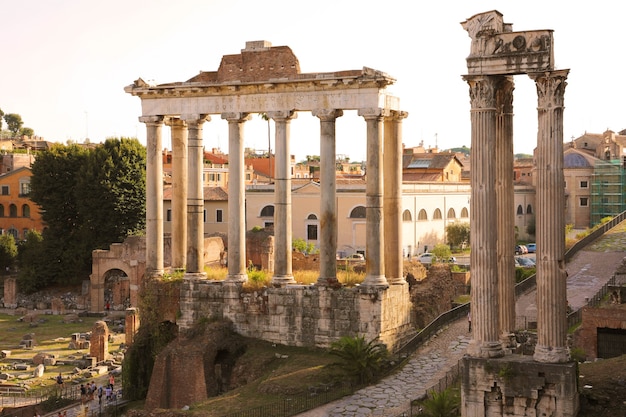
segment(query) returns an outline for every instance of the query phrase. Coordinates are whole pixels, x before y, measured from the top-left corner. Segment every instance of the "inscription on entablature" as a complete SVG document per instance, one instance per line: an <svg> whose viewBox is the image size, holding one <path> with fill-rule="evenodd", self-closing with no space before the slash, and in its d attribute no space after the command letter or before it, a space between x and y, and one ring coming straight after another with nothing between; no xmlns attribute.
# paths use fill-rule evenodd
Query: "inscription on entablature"
<svg viewBox="0 0 626 417"><path fill-rule="evenodd" d="M477 48L473 48L471 54L467 59L468 70L470 75L511 75L536 72L549 71L554 70L553 45L553 30L540 30L538 31L510 32L496 33L489 37L482 40Z"/></svg>

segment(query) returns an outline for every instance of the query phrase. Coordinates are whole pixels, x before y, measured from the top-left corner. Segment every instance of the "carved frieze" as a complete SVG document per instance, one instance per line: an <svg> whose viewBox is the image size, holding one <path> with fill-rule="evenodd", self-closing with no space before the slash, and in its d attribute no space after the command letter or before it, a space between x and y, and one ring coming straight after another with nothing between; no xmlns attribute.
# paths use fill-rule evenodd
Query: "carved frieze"
<svg viewBox="0 0 626 417"><path fill-rule="evenodd" d="M496 11L492 11L476 15L461 24L472 40L470 55L467 58L468 74L473 75L512 75L543 71L550 71L554 69L553 45L553 30L542 30L515 32L511 30L512 25L503 23L501 14Z"/></svg>

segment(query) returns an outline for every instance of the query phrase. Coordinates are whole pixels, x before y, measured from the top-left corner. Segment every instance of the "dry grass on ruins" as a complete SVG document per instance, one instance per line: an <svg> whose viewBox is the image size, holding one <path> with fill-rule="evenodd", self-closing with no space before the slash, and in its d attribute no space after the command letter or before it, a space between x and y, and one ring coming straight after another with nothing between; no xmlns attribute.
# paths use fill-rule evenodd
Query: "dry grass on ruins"
<svg viewBox="0 0 626 417"><path fill-rule="evenodd" d="M248 282L244 285L244 289L250 291L258 290L269 286L271 281L271 275L265 271L251 270L248 273ZM362 282L365 277L365 273L355 271L352 267L345 270L337 270L337 277L339 282L348 287L352 287ZM293 272L295 281L300 284L307 285L313 284L317 282L319 275L319 271L311 270L298 270ZM228 272L227 268L205 268L205 272L208 280L225 280Z"/></svg>

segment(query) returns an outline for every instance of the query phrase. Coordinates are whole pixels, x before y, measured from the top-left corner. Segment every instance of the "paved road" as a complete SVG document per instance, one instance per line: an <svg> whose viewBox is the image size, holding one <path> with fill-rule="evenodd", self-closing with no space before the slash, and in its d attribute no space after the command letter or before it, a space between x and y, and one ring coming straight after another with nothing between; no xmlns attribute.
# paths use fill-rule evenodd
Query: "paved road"
<svg viewBox="0 0 626 417"><path fill-rule="evenodd" d="M469 340L466 321L461 319L447 327L415 352L407 365L395 374L384 379L375 385L361 390L356 393L315 409L298 415L297 417L350 417L395 416L409 408L410 401L421 396L448 371L455 365L465 352ZM585 305L585 297L592 297L606 283L621 264L626 254L626 223L622 223L603 236L585 250L578 253L566 266L568 272L567 289L568 299L573 309L577 309ZM532 290L518 299L516 303L516 312L523 315L534 307L536 312L535 300L536 292Z"/></svg>

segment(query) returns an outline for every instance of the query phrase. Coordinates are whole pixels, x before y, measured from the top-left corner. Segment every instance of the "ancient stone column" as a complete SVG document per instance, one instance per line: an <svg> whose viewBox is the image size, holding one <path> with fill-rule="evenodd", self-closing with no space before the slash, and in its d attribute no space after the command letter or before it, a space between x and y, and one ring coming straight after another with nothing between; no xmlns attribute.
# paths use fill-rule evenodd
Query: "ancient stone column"
<svg viewBox="0 0 626 417"><path fill-rule="evenodd" d="M496 91L496 139L495 144L496 164L497 228L497 249L498 297L500 328L500 339L505 347L515 347L515 341L513 333L515 329L515 272L514 257L515 235L515 218L513 173L514 165L513 126L513 96L514 84L512 75L499 79Z"/></svg>
<svg viewBox="0 0 626 417"><path fill-rule="evenodd" d="M134 341L134 337L137 333L139 329L140 325L140 319L137 308L131 307L126 309L125 316L125 345L130 346Z"/></svg>
<svg viewBox="0 0 626 417"><path fill-rule="evenodd" d="M471 189L470 214L472 251L470 256L472 268L471 306L473 338L467 350L471 356L484 358L504 356L504 352L499 339L499 324L496 244L497 230L494 220L497 216L496 192L495 187L496 180L495 159L496 124L496 93L499 77L485 76L464 76L470 87L471 111L471 146L473 150L470 157L471 167Z"/></svg>
<svg viewBox="0 0 626 417"><path fill-rule="evenodd" d="M338 226L337 219L336 186L336 147L335 126L336 118L343 115L343 111L335 109L319 109L311 113L320 119L320 226L320 274L317 281L318 285L334 286L338 284L336 259Z"/></svg>
<svg viewBox="0 0 626 417"><path fill-rule="evenodd" d="M245 121L251 119L248 113L225 113L220 116L228 121L229 129L229 170L228 193L228 272L227 281L238 282L247 282L246 259L245 224L245 174L243 129Z"/></svg>
<svg viewBox="0 0 626 417"><path fill-rule="evenodd" d="M187 131L185 122L179 119L168 119L167 125L171 127L172 157L172 186L171 215L172 225L171 229L172 269L177 270L183 270L186 265L187 221L187 189L188 185L187 146Z"/></svg>
<svg viewBox="0 0 626 417"><path fill-rule="evenodd" d="M384 272L389 284L407 284L403 274L402 237L402 156L403 152L402 145L402 119L407 117L408 113L393 111L390 117L385 118L384 127L384 154L383 158L384 196L383 200L385 217L384 237L385 249L385 261Z"/></svg>
<svg viewBox="0 0 626 417"><path fill-rule="evenodd" d="M203 153L204 149L203 144L202 125L206 120L210 120L209 116L197 115L186 115L182 117L188 127L188 170L187 217L187 245L186 268L185 278L203 278L207 276L204 270L204 204L203 181Z"/></svg>
<svg viewBox="0 0 626 417"><path fill-rule="evenodd" d="M139 118L139 121L146 124L147 136L146 167L146 277L162 276L164 269L163 246L163 180L162 145L162 134L163 116L146 116Z"/></svg>
<svg viewBox="0 0 626 417"><path fill-rule="evenodd" d="M528 75L535 81L538 95L538 134L536 179L537 183L536 194L537 282L537 316L538 338L534 356L535 361L552 363L567 362L569 357L566 345L567 329L567 309L566 286L564 219L565 199L564 192L565 188L563 170L563 123L564 95L569 69Z"/></svg>
<svg viewBox="0 0 626 417"><path fill-rule="evenodd" d="M384 220L383 197L384 192L383 175L383 118L382 109L378 108L359 109L358 114L365 119L367 126L367 154L366 173L367 177L366 190L366 276L361 286L368 287L387 287L388 283L385 276L384 265L385 244L384 239Z"/></svg>
<svg viewBox="0 0 626 417"><path fill-rule="evenodd" d="M279 286L295 283L292 270L292 218L291 183L290 126L290 121L298 115L292 111L276 111L267 113L275 122L275 137L276 159L274 228L275 244L275 255L274 274L271 281L272 285Z"/></svg>

